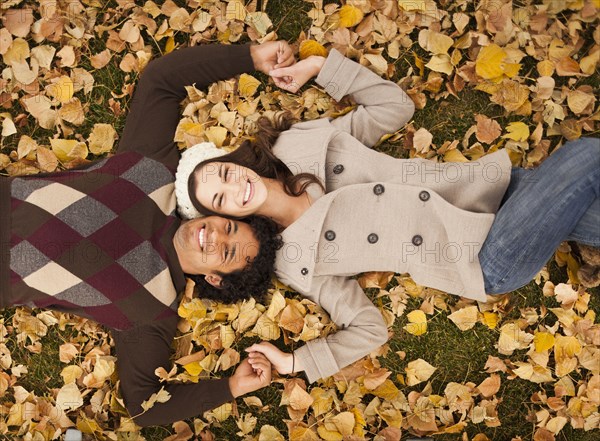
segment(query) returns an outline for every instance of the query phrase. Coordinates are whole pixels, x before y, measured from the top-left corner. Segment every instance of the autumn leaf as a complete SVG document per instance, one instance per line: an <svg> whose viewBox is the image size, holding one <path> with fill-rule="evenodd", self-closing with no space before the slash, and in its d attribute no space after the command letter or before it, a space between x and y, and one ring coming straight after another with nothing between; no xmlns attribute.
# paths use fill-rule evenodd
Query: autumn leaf
<svg viewBox="0 0 600 441"><path fill-rule="evenodd" d="M364 15L362 11L358 8L354 6L348 4L341 7L339 11L340 18L339 21L339 26L345 28L353 27L362 21Z"/></svg>
<svg viewBox="0 0 600 441"><path fill-rule="evenodd" d="M425 361L426 360L419 359L409 362L406 369L407 379L407 383L409 386L413 386L429 379L431 376L437 369Z"/></svg>
<svg viewBox="0 0 600 441"><path fill-rule="evenodd" d="M427 320L425 315L423 311L419 310L414 310L407 314L407 318L410 323L403 328L409 333L417 336L425 334L427 331Z"/></svg>

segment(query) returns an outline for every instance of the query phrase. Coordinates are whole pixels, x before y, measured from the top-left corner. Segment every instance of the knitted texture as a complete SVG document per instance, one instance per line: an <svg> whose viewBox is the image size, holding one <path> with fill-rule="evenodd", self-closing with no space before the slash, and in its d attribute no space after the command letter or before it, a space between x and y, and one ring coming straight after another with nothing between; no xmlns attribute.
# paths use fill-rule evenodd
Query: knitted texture
<svg viewBox="0 0 600 441"><path fill-rule="evenodd" d="M210 142L203 142L190 147L183 152L177 168L175 187L178 211L181 216L185 219L191 219L203 216L193 205L189 196L188 187L188 182L191 174L197 165L203 161L225 155L227 152L224 150L216 147L214 143Z"/></svg>
<svg viewBox="0 0 600 441"><path fill-rule="evenodd" d="M11 296L16 303L68 311L93 319L116 329L126 329L136 324L146 323L168 317L175 313L170 307L178 295L168 265L173 233L179 224L175 211L173 175L163 164L131 151L100 161L87 169L64 172L42 177L14 178L11 189L12 223L10 244Z"/></svg>

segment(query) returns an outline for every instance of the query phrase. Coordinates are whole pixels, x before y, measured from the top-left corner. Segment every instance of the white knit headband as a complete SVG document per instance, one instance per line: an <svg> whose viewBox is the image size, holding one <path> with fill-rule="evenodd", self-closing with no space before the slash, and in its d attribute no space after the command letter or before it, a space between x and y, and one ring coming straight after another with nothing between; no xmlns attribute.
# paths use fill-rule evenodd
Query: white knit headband
<svg viewBox="0 0 600 441"><path fill-rule="evenodd" d="M175 192L179 214L185 219L191 219L203 216L193 205L188 192L188 183L190 175L198 164L205 160L211 159L222 156L229 152L216 147L214 143L210 142L203 142L190 147L183 152L177 168L175 184Z"/></svg>

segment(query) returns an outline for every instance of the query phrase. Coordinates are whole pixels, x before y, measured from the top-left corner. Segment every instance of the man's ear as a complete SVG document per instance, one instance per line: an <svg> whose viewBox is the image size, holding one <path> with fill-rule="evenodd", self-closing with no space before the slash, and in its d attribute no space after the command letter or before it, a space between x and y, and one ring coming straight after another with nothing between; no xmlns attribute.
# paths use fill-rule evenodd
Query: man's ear
<svg viewBox="0 0 600 441"><path fill-rule="evenodd" d="M220 275L216 274L207 274L209 275L205 275L205 280L214 287L217 288L222 288L222 278Z"/></svg>

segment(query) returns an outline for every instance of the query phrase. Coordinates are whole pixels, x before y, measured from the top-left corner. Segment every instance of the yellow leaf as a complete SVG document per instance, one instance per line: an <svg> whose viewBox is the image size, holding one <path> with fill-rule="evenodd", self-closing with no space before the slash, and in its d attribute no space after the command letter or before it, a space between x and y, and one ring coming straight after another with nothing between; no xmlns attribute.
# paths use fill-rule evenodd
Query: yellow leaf
<svg viewBox="0 0 600 441"><path fill-rule="evenodd" d="M301 60L305 59L313 55L318 56L327 57L328 53L326 48L316 41L312 40L305 40L300 44L299 51L299 56Z"/></svg>
<svg viewBox="0 0 600 441"><path fill-rule="evenodd" d="M426 0L398 0L398 3L399 7L406 11L415 11L426 12Z"/></svg>
<svg viewBox="0 0 600 441"><path fill-rule="evenodd" d="M420 76L423 76L424 74L424 68L425 66L423 60L418 56L416 52L412 51L415 62L415 65L419 68L419 72Z"/></svg>
<svg viewBox="0 0 600 441"><path fill-rule="evenodd" d="M264 313L258 320L252 331L264 340L277 340L280 336L280 328Z"/></svg>
<svg viewBox="0 0 600 441"><path fill-rule="evenodd" d="M97 155L99 154L111 152L115 139L117 138L117 134L112 125L108 124L97 123L94 126L88 139L90 152Z"/></svg>
<svg viewBox="0 0 600 441"><path fill-rule="evenodd" d="M273 426L269 425L262 425L260 431L260 435L259 433L258 441L285 441L285 439L281 433Z"/></svg>
<svg viewBox="0 0 600 441"><path fill-rule="evenodd" d="M347 436L351 435L353 431L355 423L354 413L347 411L340 413L333 417L328 419L328 421L334 424L337 429L342 435Z"/></svg>
<svg viewBox="0 0 600 441"><path fill-rule="evenodd" d="M483 313L483 323L491 329L495 329L497 325L499 318L497 313L487 311Z"/></svg>
<svg viewBox="0 0 600 441"><path fill-rule="evenodd" d="M246 17L247 12L244 3L240 0L232 0L227 4L226 13L226 20L235 20L244 21Z"/></svg>
<svg viewBox="0 0 600 441"><path fill-rule="evenodd" d="M173 36L169 36L166 41L164 53L167 54L171 52L175 49L175 41Z"/></svg>
<svg viewBox="0 0 600 441"><path fill-rule="evenodd" d="M453 72L453 67L451 61L450 56L446 54L435 54L431 59L425 66L436 72L445 73L449 75Z"/></svg>
<svg viewBox="0 0 600 441"><path fill-rule="evenodd" d="M297 426L292 430L290 432L289 437L290 441L317 441L320 439L315 432L309 428L305 427Z"/></svg>
<svg viewBox="0 0 600 441"><path fill-rule="evenodd" d="M581 71L586 74L589 75L593 75L597 66L600 61L600 50L596 50L594 53L581 59L580 64Z"/></svg>
<svg viewBox="0 0 600 441"><path fill-rule="evenodd" d="M578 340L575 336L567 336L557 335L555 341L555 356L557 360L574 357L576 355L581 351L582 347Z"/></svg>
<svg viewBox="0 0 600 441"><path fill-rule="evenodd" d="M268 318L274 321L276 317L286 306L286 301L281 292L277 290L273 295L270 303L266 313Z"/></svg>
<svg viewBox="0 0 600 441"><path fill-rule="evenodd" d="M455 323L457 327L463 331L470 329L474 327L478 320L478 310L477 306L469 306L456 311L448 316L449 319Z"/></svg>
<svg viewBox="0 0 600 441"><path fill-rule="evenodd" d="M453 44L454 42L451 37L437 32L426 29L420 31L418 38L419 43L422 48L434 54L443 54L447 55L449 49Z"/></svg>
<svg viewBox="0 0 600 441"><path fill-rule="evenodd" d="M477 57L475 65L477 74L484 79L490 79L490 80L498 78L502 76L504 72L501 65L502 61L506 58L507 54L501 47L495 44L491 44L481 49Z"/></svg>
<svg viewBox="0 0 600 441"><path fill-rule="evenodd" d="M61 76L57 81L48 86L46 90L48 95L56 99L62 103L66 103L73 97L74 89L74 85L71 79L67 76Z"/></svg>
<svg viewBox="0 0 600 441"><path fill-rule="evenodd" d="M205 133L208 141L213 142L216 147L222 147L225 140L227 136L227 129L223 127L218 126L214 126L206 129Z"/></svg>
<svg viewBox="0 0 600 441"><path fill-rule="evenodd" d="M382 384L372 391L372 394L383 399L391 401L397 398L399 391L398 389L392 381L387 378ZM410 367L410 362L409 365Z"/></svg>
<svg viewBox="0 0 600 441"><path fill-rule="evenodd" d="M511 122L506 128L508 133L502 136L502 138L511 139L518 142L527 140L530 134L529 127L525 123L521 122Z"/></svg>
<svg viewBox="0 0 600 441"><path fill-rule="evenodd" d="M362 11L354 6L350 5L345 5L340 8L339 13L340 18L339 22L339 26L345 28L353 27L362 21L364 15Z"/></svg>
<svg viewBox="0 0 600 441"><path fill-rule="evenodd" d="M437 368L432 366L424 360L418 358L417 360L409 362L406 369L407 377L407 385L412 386L428 380Z"/></svg>
<svg viewBox="0 0 600 441"><path fill-rule="evenodd" d="M546 76L550 77L553 75L554 71L554 63L550 60L544 60L537 63L537 69L540 76Z"/></svg>
<svg viewBox="0 0 600 441"><path fill-rule="evenodd" d="M342 441L344 437L343 436L342 434L337 431L328 430L323 426L318 426L317 429L320 439L327 441Z"/></svg>
<svg viewBox="0 0 600 441"><path fill-rule="evenodd" d="M460 151L456 149L451 149L453 150L448 150L444 155L444 161L447 162L468 162L468 160Z"/></svg>
<svg viewBox="0 0 600 441"><path fill-rule="evenodd" d="M198 376L203 370L202 366L200 366L199 362L196 361L191 363L186 364L183 366L186 371L192 376Z"/></svg>
<svg viewBox="0 0 600 441"><path fill-rule="evenodd" d="M56 155L58 159L62 162L67 162L77 158L81 158L83 159L87 157L88 151L87 146L83 143L75 140L55 139L50 140L52 150Z"/></svg>
<svg viewBox="0 0 600 441"><path fill-rule="evenodd" d="M420 310L414 310L406 315L410 323L403 327L410 334L418 336L426 333L427 329L427 320L424 312Z"/></svg>
<svg viewBox="0 0 600 441"><path fill-rule="evenodd" d="M312 405L315 417L324 414L330 411L332 406L333 400L332 395L328 393L323 389L319 387L311 389L310 396L312 397L313 401Z"/></svg>
<svg viewBox="0 0 600 441"><path fill-rule="evenodd" d="M241 96L248 97L252 97L255 93L261 83L257 79L250 75L244 73L240 75L238 86L239 91Z"/></svg>
<svg viewBox="0 0 600 441"><path fill-rule="evenodd" d="M499 340L497 346L499 353L505 355L511 355L515 349L523 349L527 348L535 336L521 330L516 323L507 323L501 327Z"/></svg>
<svg viewBox="0 0 600 441"><path fill-rule="evenodd" d="M65 384L74 383L83 373L83 369L76 365L71 365L66 367L61 371L61 375Z"/></svg>
<svg viewBox="0 0 600 441"><path fill-rule="evenodd" d="M554 336L547 332L536 332L533 339L535 347L536 352L543 352L548 350L554 346L555 340Z"/></svg>

